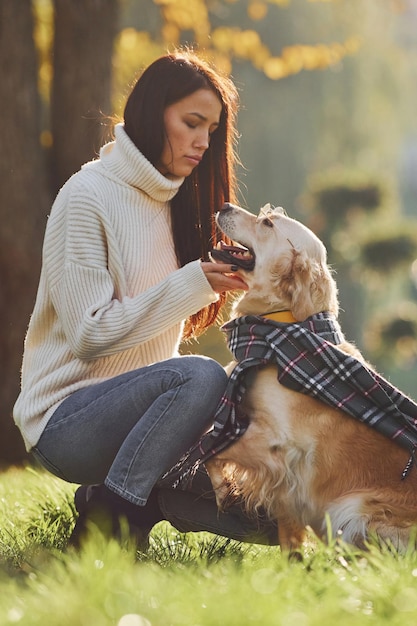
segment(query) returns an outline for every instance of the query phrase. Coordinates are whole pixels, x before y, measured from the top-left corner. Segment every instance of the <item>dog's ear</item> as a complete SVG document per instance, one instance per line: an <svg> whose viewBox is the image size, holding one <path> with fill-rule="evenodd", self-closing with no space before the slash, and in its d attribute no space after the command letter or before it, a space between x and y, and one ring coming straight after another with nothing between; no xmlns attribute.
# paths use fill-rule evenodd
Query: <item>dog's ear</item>
<svg viewBox="0 0 417 626"><path fill-rule="evenodd" d="M291 258L281 259L278 271L279 279L279 290L290 308L293 315L299 322L314 314L325 310L333 312L337 317L338 311L337 287L326 264L310 259L304 251L291 250Z"/></svg>

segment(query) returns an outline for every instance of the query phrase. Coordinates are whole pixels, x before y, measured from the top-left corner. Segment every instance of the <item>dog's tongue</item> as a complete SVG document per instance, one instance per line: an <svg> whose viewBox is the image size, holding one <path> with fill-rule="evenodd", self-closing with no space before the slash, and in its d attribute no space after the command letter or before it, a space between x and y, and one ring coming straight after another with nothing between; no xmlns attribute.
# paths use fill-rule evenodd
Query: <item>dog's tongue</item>
<svg viewBox="0 0 417 626"><path fill-rule="evenodd" d="M230 245L228 245L220 241L216 248L212 249L210 253L211 257L216 261L236 265L247 271L253 270L255 265L255 258L253 253L245 247Z"/></svg>

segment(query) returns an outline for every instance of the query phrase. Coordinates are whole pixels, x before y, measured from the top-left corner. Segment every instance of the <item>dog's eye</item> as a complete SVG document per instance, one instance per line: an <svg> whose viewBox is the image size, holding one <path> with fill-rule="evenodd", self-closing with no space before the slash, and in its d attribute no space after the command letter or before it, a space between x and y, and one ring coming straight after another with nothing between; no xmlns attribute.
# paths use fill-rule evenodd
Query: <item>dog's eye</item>
<svg viewBox="0 0 417 626"><path fill-rule="evenodd" d="M272 221L268 218L265 218L262 220L262 224L270 228L272 228L274 225Z"/></svg>

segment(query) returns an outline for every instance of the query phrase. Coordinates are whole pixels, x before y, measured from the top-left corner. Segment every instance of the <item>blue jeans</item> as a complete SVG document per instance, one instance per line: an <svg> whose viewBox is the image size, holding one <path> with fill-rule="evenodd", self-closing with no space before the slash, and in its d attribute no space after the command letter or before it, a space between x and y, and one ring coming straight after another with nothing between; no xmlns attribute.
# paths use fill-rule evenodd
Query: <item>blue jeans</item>
<svg viewBox="0 0 417 626"><path fill-rule="evenodd" d="M215 360L198 356L182 356L147 366L89 386L73 393L54 412L33 452L40 463L54 474L67 481L82 484L104 483L107 487L125 499L139 506L145 505L148 497L162 475L175 464L211 425L216 408L226 385L227 377L222 367ZM158 499L165 517L180 530L209 530L216 532L220 518L224 518L225 530L219 529L219 534L244 539L260 527L258 521L250 520L239 509L236 520L232 515L218 513L208 476L202 470L191 494L163 487L159 490Z"/></svg>

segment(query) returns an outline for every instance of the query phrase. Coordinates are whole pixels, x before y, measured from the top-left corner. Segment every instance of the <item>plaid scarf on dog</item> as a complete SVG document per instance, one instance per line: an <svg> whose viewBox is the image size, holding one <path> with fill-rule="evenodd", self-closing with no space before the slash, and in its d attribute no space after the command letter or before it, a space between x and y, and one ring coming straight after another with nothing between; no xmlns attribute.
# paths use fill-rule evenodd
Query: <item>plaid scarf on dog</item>
<svg viewBox="0 0 417 626"><path fill-rule="evenodd" d="M248 418L238 409L245 392L245 376L251 368L272 364L277 364L279 382L290 389L312 396L331 406L342 410L388 437L410 451L410 459L403 473L404 479L415 459L414 454L417 444L417 405L387 381L355 358L335 347L344 341L340 326L332 314L324 312L310 317L302 323L283 323L256 316L244 316L227 323L221 329L228 334L228 346L238 362L230 377L227 387L215 414L213 428L163 477L175 486L188 485L199 465L229 445L244 433L248 425Z"/></svg>

